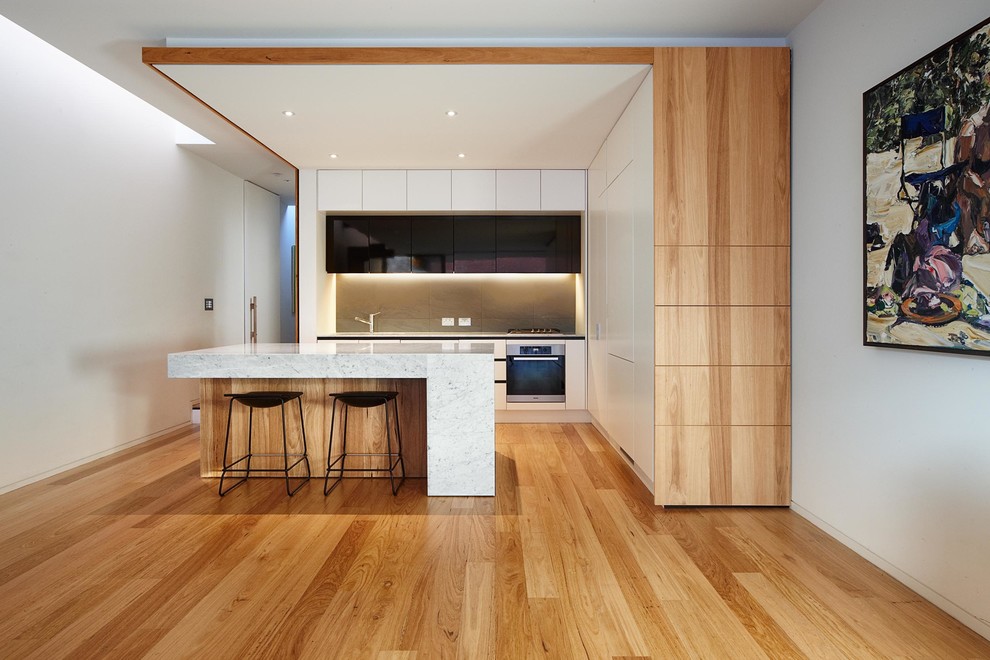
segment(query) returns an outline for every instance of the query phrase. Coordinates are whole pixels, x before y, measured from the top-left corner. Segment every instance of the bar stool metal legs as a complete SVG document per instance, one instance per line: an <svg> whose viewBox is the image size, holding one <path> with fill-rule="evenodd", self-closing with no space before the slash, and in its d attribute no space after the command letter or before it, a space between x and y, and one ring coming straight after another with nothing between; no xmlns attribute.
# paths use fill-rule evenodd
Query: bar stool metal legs
<svg viewBox="0 0 990 660"><path fill-rule="evenodd" d="M254 468L253 472L277 472L283 474L287 495L293 496L311 477L301 398L302 392L247 392L249 393L225 394L230 400L224 447L222 469L218 491L221 497L247 480L252 470L251 463L252 457L282 457L282 468ZM283 451L279 453L254 454L252 446L253 426L253 413L255 408L272 408L277 406L281 407L281 418ZM246 454L228 464L231 424L233 405L236 400L249 408L249 424ZM285 404L294 399L298 401L302 444L302 453L289 453L285 415ZM295 477L302 480L294 489L290 486L290 470L301 464L305 465L305 476ZM240 479L224 488L224 481L230 473L241 475ZM235 467L243 462L245 467ZM290 464L290 457L297 459Z"/></svg>
<svg viewBox="0 0 990 660"><path fill-rule="evenodd" d="M406 478L401 443L401 433L397 405L398 392L384 391L365 391L329 394L332 401L331 421L327 454L327 464L323 494L328 495L342 480L345 472L388 472L392 492L395 496ZM386 452L368 453L348 453L347 448L347 433L349 412L350 408L370 408L382 406L385 414ZM346 459L350 456L372 456L383 457L387 459L386 467L358 468L346 468ZM343 425L340 455L334 460L332 451L338 404L342 407ZM401 471L401 477L396 484L395 473L397 466ZM396 449L392 449L392 430L394 426ZM335 470L337 474L331 484L331 474ZM392 405L392 415L389 415L389 401Z"/></svg>

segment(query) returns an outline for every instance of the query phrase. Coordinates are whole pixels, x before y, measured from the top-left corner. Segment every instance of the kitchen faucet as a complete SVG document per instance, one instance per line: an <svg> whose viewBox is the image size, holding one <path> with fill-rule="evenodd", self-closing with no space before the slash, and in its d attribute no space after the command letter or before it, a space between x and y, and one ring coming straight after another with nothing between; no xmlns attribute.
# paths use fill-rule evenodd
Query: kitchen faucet
<svg viewBox="0 0 990 660"><path fill-rule="evenodd" d="M381 312L370 313L368 319L366 319L359 317L354 317L356 321L358 321L369 326L369 332L374 334L375 328L375 316L379 315Z"/></svg>

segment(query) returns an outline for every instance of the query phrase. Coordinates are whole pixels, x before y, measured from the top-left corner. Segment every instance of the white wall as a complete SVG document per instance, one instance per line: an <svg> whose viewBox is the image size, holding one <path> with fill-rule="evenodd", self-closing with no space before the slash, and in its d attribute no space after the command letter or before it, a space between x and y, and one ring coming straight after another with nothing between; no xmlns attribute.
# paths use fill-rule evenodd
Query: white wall
<svg viewBox="0 0 990 660"><path fill-rule="evenodd" d="M277 195L250 182L244 181L243 225L244 247L244 277L243 308L249 311L252 299L256 302L253 318L257 335L255 340L259 343L278 343L281 339L281 292L280 288L281 238L280 200ZM244 318L244 341L248 343L251 339L252 313L248 311Z"/></svg>
<svg viewBox="0 0 990 660"><path fill-rule="evenodd" d="M295 204L289 205L283 201L280 206L281 216L279 233L280 241L279 287L280 295L280 328L281 342L294 343L296 339L295 313L293 307L293 287L292 250L296 243Z"/></svg>
<svg viewBox="0 0 990 660"><path fill-rule="evenodd" d="M0 248L0 491L188 421L191 400L198 396L196 382L166 379L167 352L241 341L243 279L242 226L242 181L175 145L175 122L0 16L0 195L3 227ZM216 312L203 312L203 297L215 297Z"/></svg>
<svg viewBox="0 0 990 660"><path fill-rule="evenodd" d="M990 425L987 420L990 362L985 359L862 346L862 92L984 19L990 12L986 0L957 0L946 4L919 0L827 0L793 32L793 500L796 508L985 636L990 637Z"/></svg>
<svg viewBox="0 0 990 660"><path fill-rule="evenodd" d="M332 298L328 300L330 289L327 285L325 250L326 235L325 228L325 214L318 213L317 192L317 178L315 169L300 169L298 173L298 205L299 223L297 256L299 277L298 308L299 342L304 343L315 342L320 330L318 314L318 309L333 309Z"/></svg>

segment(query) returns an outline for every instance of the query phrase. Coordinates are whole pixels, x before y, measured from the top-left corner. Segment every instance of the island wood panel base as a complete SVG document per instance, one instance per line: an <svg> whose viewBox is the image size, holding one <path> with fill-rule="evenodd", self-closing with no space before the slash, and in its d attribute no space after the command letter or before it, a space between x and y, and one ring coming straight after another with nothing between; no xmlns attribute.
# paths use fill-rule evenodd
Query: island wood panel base
<svg viewBox="0 0 990 660"><path fill-rule="evenodd" d="M426 477L426 388L424 379L201 379L201 449L200 472L202 477L220 477L229 401L223 394L256 391L301 391L309 460L312 476L321 477L325 475L331 415L330 393L365 390L390 390L399 392L398 403L404 465L407 477ZM367 409L351 408L348 422L348 453L385 452L384 412L381 407ZM253 450L257 453L281 453L281 412L277 408L256 410L254 415ZM248 433L248 408L235 402L231 424L231 457L239 457L245 453ZM297 401L286 404L286 428L290 452L300 452L301 442ZM352 457L347 459L347 467L377 467L385 464L386 459L379 457ZM339 404L334 436L334 457L339 455L343 428L341 414L342 408ZM252 464L258 467L280 467L281 457L255 460ZM387 476L385 472L372 472L364 476ZM346 476L361 476L362 473L351 473Z"/></svg>

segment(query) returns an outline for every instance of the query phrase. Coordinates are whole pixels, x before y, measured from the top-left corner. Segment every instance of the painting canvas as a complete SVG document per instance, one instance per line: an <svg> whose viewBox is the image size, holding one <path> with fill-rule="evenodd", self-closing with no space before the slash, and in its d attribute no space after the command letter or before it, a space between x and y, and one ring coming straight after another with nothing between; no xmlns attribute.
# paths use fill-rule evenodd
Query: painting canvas
<svg viewBox="0 0 990 660"><path fill-rule="evenodd" d="M864 93L864 271L865 275L864 344L870 345L990 355L990 18Z"/></svg>

